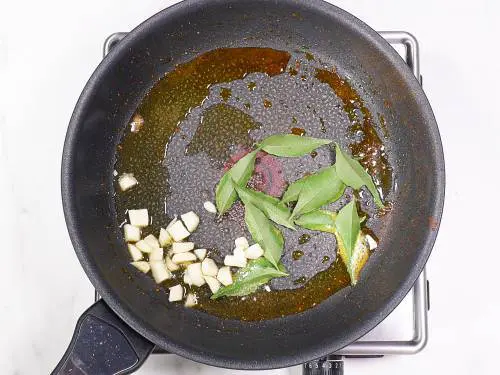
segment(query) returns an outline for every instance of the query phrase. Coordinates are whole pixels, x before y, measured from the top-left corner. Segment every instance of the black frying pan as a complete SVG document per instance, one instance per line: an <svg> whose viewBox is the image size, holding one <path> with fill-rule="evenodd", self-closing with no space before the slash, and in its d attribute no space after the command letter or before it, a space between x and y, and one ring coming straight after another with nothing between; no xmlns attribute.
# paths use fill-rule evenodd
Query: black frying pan
<svg viewBox="0 0 500 375"><path fill-rule="evenodd" d="M90 374L127 373L139 367L155 345L168 351L196 361L216 366L240 369L266 369L296 365L333 353L371 330L389 314L405 296L424 267L436 237L444 201L444 161L437 125L426 97L412 73L393 49L372 29L346 12L321 1L281 1L193 0L180 3L157 14L129 33L102 62L91 77L78 102L69 125L62 162L62 193L67 226L79 260L103 301L96 303L80 318L72 343L54 373ZM358 284L344 289L317 306L302 313L281 318L250 322L222 319L199 311L178 306L165 308L166 294L157 293L150 278L124 271L129 261L115 210L113 179L115 152L127 123L148 90L169 70L203 52L222 47L244 47L268 47L289 52L307 45L310 52L349 77L353 86L366 88L360 93L370 111L385 116L389 136L384 142L396 176L392 191L393 208L379 231L380 247L371 257Z"/></svg>

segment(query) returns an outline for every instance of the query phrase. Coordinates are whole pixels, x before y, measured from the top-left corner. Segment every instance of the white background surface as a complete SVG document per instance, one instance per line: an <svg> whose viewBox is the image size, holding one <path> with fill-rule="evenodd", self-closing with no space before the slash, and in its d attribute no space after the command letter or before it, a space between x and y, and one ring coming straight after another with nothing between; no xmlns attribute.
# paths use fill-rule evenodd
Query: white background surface
<svg viewBox="0 0 500 375"><path fill-rule="evenodd" d="M53 0L25 2L0 0L0 171L0 232L2 263L0 274L0 374L46 374L53 368L66 348L77 318L92 300L92 289L75 256L66 231L60 199L60 159L66 127L75 103L86 81L101 58L103 38L113 32L129 30L146 18L175 1L142 0L74 1ZM383 0L379 1L347 1L334 1L378 30L408 30L418 37L421 48L421 63L425 89L437 117L444 144L447 174L447 196L441 230L428 269L431 285L430 340L425 350L417 355L346 361L346 374L441 374L498 374L497 352L500 345L498 281L500 254L497 227L499 168L492 163L500 160L498 153L500 147L498 47L500 5L496 0L463 2ZM172 355L151 358L138 374L232 374L237 372L201 366ZM288 370L264 372L270 374L286 374Z"/></svg>

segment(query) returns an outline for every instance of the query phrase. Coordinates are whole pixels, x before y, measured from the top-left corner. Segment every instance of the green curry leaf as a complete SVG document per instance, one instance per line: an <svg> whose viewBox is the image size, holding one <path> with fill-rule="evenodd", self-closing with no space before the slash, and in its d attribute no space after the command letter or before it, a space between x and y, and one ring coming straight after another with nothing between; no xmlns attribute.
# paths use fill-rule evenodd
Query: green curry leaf
<svg viewBox="0 0 500 375"><path fill-rule="evenodd" d="M336 167L339 178L347 185L355 189L359 189L363 186L366 186L372 195L376 204L379 208L383 208L384 206L379 193L371 177L359 162L351 157L343 151L341 149L337 143L336 148Z"/></svg>
<svg viewBox="0 0 500 375"><path fill-rule="evenodd" d="M309 176L306 178L300 191L297 203L292 213L292 217L296 217L315 210L327 204L335 201L341 197L345 189L345 185L337 175L335 166L330 166L321 170L314 174Z"/></svg>
<svg viewBox="0 0 500 375"><path fill-rule="evenodd" d="M285 204L290 202L297 201L301 190L308 176L305 176L289 185L287 189L283 195L281 202Z"/></svg>
<svg viewBox="0 0 500 375"><path fill-rule="evenodd" d="M335 222L335 227L338 234L341 240L341 243L345 249L347 259L351 259L355 246L357 240L360 233L360 220L357 211L356 203L354 199L341 209L338 213Z"/></svg>
<svg viewBox="0 0 500 375"><path fill-rule="evenodd" d="M284 239L282 233L270 221L263 212L250 202L245 203L245 220L247 227L255 242L259 243L264 251L264 257L271 262L274 267L278 270L278 263L283 253Z"/></svg>
<svg viewBox="0 0 500 375"><path fill-rule="evenodd" d="M259 258L248 263L248 265L237 272L234 279L233 283L227 286L222 287L210 298L215 299L225 296L242 296L250 294L256 291L261 286L269 282L272 278L288 276L284 267L281 262L276 269L266 258Z"/></svg>
<svg viewBox="0 0 500 375"><path fill-rule="evenodd" d="M259 209L271 220L277 224L284 226L295 231L293 224L290 220L290 210L276 198L261 192L260 192L233 184L233 186L241 200L246 206L249 202Z"/></svg>
<svg viewBox="0 0 500 375"><path fill-rule="evenodd" d="M305 214L296 219L295 218L295 223L300 226L307 229L320 231L330 233L335 233L335 221L337 214L333 212L326 210L316 210Z"/></svg>
<svg viewBox="0 0 500 375"><path fill-rule="evenodd" d="M320 146L328 144L332 142L331 140L303 136L299 136L291 134L277 134L264 139L259 145L261 149L270 154L282 157L297 157L305 155L311 152Z"/></svg>
<svg viewBox="0 0 500 375"><path fill-rule="evenodd" d="M239 186L245 186L252 175L254 169L255 161L258 150L254 150L243 157L234 164L223 176L217 185L216 190L216 204L219 214L221 215L228 210L237 199L237 194L233 187L233 181Z"/></svg>

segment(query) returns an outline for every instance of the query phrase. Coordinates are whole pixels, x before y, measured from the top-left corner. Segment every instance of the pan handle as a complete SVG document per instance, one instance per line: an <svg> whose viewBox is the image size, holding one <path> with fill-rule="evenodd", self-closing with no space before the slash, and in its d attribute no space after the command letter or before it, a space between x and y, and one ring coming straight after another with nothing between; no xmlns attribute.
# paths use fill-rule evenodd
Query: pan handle
<svg viewBox="0 0 500 375"><path fill-rule="evenodd" d="M318 360L308 362L303 365L303 375L344 375L344 365L342 356L334 355L329 355L329 356L322 358Z"/></svg>
<svg viewBox="0 0 500 375"><path fill-rule="evenodd" d="M99 375L130 374L140 367L153 349L154 345L132 329L111 310L103 300L99 300L82 314L78 321L71 341L64 355L51 375Z"/></svg>

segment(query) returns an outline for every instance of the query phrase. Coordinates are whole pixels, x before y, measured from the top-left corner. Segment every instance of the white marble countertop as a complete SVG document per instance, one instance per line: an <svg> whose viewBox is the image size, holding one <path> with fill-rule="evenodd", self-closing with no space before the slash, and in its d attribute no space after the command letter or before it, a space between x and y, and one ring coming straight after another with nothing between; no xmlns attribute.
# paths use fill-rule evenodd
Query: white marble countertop
<svg viewBox="0 0 500 375"><path fill-rule="evenodd" d="M0 1L0 167L0 232L3 260L0 282L2 297L0 304L0 373L11 375L49 373L64 351L72 333L77 318L92 301L93 290L73 252L64 222L60 196L60 159L67 124L79 94L89 76L101 59L103 38L113 32L129 30L141 21L174 1L142 0L121 0L71 2L59 0L49 0L42 2ZM424 351L415 356L392 356L376 359L347 359L346 373L369 374L377 373L396 374L446 373L461 374L494 374L497 369L497 350L500 346L498 282L499 246L495 236L497 217L495 193L499 188L498 150L500 143L499 103L498 42L495 37L500 35L500 4L494 0L458 1L453 2L380 0L376 2L366 0L354 2L343 0L335 3L356 15L378 30L407 30L416 35L420 43L424 87L432 104L440 127L445 151L447 174L447 192L445 212L439 237L427 270L431 283L430 341ZM173 355L151 357L137 374L245 374L200 365ZM261 372L271 374L298 373L296 369Z"/></svg>

